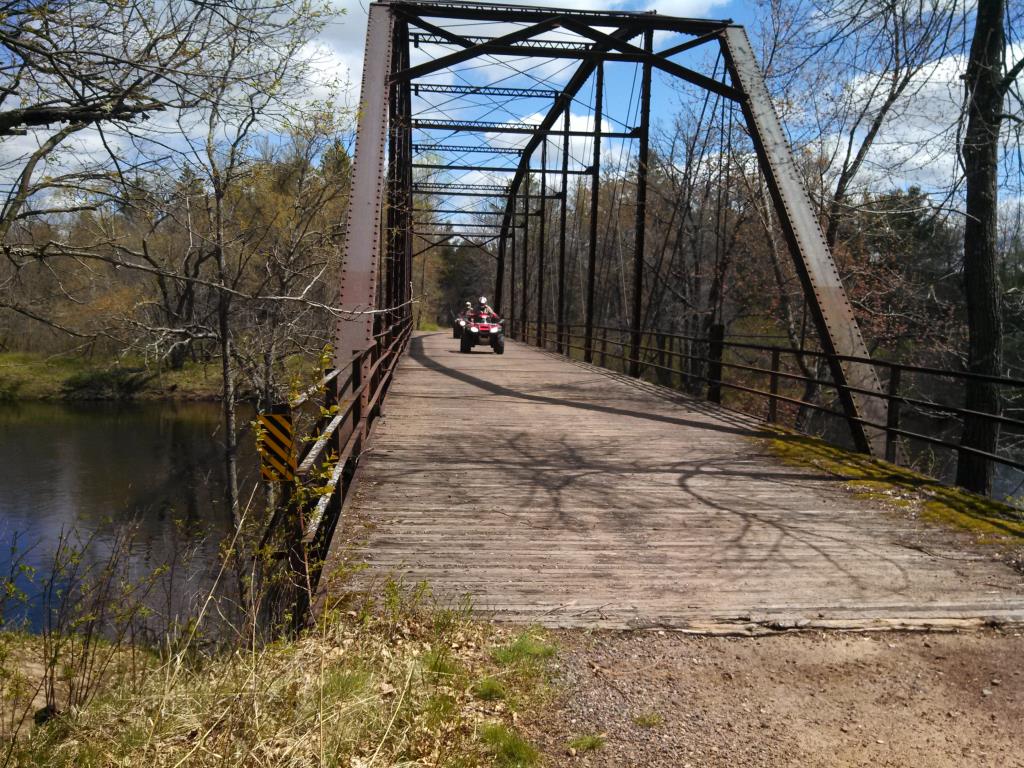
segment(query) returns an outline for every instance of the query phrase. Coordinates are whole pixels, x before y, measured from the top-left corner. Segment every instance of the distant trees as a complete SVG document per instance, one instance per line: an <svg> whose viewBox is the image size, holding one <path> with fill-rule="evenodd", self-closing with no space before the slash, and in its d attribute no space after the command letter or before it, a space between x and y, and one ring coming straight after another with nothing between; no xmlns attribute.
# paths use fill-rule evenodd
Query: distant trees
<svg viewBox="0 0 1024 768"><path fill-rule="evenodd" d="M281 0L222 0L207 4L181 0L99 0L58 3L7 4L0 16L0 108L0 138L9 184L0 214L0 322L10 330L20 322L43 323L83 342L104 344L116 354L138 354L160 365L180 366L193 355L217 358L222 372L227 500L233 524L242 524L236 466L238 427L235 411L240 379L263 403L286 397L291 377L286 365L291 356L304 353L314 360L327 342L334 296L329 279L339 268L342 214L348 195L348 155L340 139L347 117L330 102L331 82L315 82L307 47L328 18L326 6ZM313 100L316 84L327 98Z"/></svg>

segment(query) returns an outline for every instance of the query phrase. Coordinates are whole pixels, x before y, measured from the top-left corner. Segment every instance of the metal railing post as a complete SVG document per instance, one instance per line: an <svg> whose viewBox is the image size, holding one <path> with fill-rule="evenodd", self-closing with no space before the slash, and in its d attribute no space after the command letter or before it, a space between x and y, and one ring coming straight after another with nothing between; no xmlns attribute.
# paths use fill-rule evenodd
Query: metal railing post
<svg viewBox="0 0 1024 768"><path fill-rule="evenodd" d="M901 368L893 365L890 369L890 376L888 384L888 407L885 446L885 460L894 464L899 463L899 435L894 431L900 429L900 404L899 397Z"/></svg>
<svg viewBox="0 0 1024 768"><path fill-rule="evenodd" d="M721 404L722 359L724 347L724 325L715 324L710 327L708 354L708 368L707 399L712 403Z"/></svg>
<svg viewBox="0 0 1024 768"><path fill-rule="evenodd" d="M777 420L777 398L779 391L779 378L778 374L780 369L780 351L777 349L772 350L770 382L770 396L769 400L767 421L774 424Z"/></svg>

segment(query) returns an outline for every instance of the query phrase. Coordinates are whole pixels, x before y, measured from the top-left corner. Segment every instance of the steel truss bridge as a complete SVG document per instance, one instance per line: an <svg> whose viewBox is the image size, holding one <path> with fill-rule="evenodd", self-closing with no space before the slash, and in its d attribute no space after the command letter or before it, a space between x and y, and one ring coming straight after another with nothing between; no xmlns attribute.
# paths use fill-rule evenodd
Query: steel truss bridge
<svg viewBox="0 0 1024 768"><path fill-rule="evenodd" d="M744 29L726 20L674 18L651 13L569 10L483 3L384 0L370 4L340 294L334 370L326 373L327 405L287 481L300 485L317 471L322 494L295 517L291 562L310 585L347 557L344 542L360 539L338 520L371 521L367 551L372 571L426 579L444 594L472 593L480 607L510 618L561 624L710 627L764 625L876 626L968 625L995 616L1010 622L1024 619L1024 592L1007 568L978 559L976 574L958 580L941 558L906 543L933 535L836 490L835 483L813 472L787 467L756 445L765 435L760 422L718 408L724 387L765 397L771 422L782 404L799 402L780 391L779 380L798 378L779 362L790 351L764 347L772 363L745 364L723 355L724 338L694 339L645 327L644 310L652 278L646 265L654 74L705 94L740 114L803 291L836 401L857 450L895 459L901 434L899 368L891 366L883 389ZM432 248L454 242L473 245L493 255L493 303L518 341L505 356L458 355L449 336L412 334L414 260ZM594 282L601 266L598 229L608 178L631 189L628 323L610 327L600 321ZM572 197L590 205L580 281L567 277L568 208ZM616 115L609 68L623 63L635 68L633 113ZM671 393L691 376L681 361L699 356L709 404ZM726 369L766 376L770 387L727 381ZM637 161L612 169L607 157L627 145ZM994 598L985 582L1009 585Z"/></svg>

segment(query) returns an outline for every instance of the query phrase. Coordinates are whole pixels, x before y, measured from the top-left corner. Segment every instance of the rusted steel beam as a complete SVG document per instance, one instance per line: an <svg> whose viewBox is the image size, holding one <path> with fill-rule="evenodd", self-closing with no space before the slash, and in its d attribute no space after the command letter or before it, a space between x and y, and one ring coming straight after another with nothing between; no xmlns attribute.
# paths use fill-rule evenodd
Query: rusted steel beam
<svg viewBox="0 0 1024 768"><path fill-rule="evenodd" d="M541 124L460 120L433 119L429 120L414 120L412 127L418 130L440 130L452 132L476 132L539 136L544 135L563 135L583 137L590 137L594 135L593 131L578 130L565 132L550 128L546 128ZM620 138L625 139L637 137L637 132L634 130L625 132L600 132L602 138Z"/></svg>
<svg viewBox="0 0 1024 768"><path fill-rule="evenodd" d="M594 26L605 27L614 27L629 23L644 23L654 30L674 31L684 34L701 35L731 23L731 19L715 20L662 16L649 12L609 11L596 11L560 8L546 8L526 5L455 2L410 2L390 2L391 7L425 18L467 19L466 20L528 23L542 21L555 15L579 18Z"/></svg>
<svg viewBox="0 0 1024 768"><path fill-rule="evenodd" d="M388 130L388 76L393 64L393 44L394 18L387 6L372 4L369 10L355 148L352 164L352 184L346 222L346 234L341 273L338 305L343 315L336 326L334 347L335 367L343 367L373 345L375 307L381 243L382 207L385 196L385 152ZM368 356L363 355L359 364L368 376L370 362ZM338 392L339 401L347 392ZM367 399L364 391L360 399Z"/></svg>
<svg viewBox="0 0 1024 768"><path fill-rule="evenodd" d="M587 290L585 302L584 362L593 362L593 329L595 313L596 257L598 226L600 181L600 160L601 144L599 135L594 137L593 153L589 229ZM599 65L596 72L595 89L595 126L599 126L603 118L603 104L604 70L603 65Z"/></svg>
<svg viewBox="0 0 1024 768"><path fill-rule="evenodd" d="M537 271L537 297L536 308L537 314L535 343L539 347L543 347L545 316L544 318L545 301L544 291L545 287L546 231L545 199L547 190L547 146L549 141L545 138L541 146L541 168L540 175L541 181L540 188L541 192L540 211L537 257L538 264Z"/></svg>
<svg viewBox="0 0 1024 768"><path fill-rule="evenodd" d="M418 143L413 145L413 152L443 152L476 153L519 155L523 152L520 148L510 147L496 147L488 145L471 146L465 145L433 144L424 144Z"/></svg>
<svg viewBox="0 0 1024 768"><path fill-rule="evenodd" d="M514 166L491 166L448 164L420 163L413 163L411 167L415 168L439 170L460 171L501 172L514 173L518 169ZM569 169L564 172L569 175L590 175L590 169ZM537 168L532 170L538 172Z"/></svg>
<svg viewBox="0 0 1024 768"><path fill-rule="evenodd" d="M638 377L641 372L640 360L643 329L642 324L643 281L646 223L647 182L648 176L650 112L652 76L652 64L650 59L643 64L640 103L640 130L637 175L635 222L631 349L629 367L630 376ZM653 32L647 31L644 35L644 49L650 51L653 45Z"/></svg>
<svg viewBox="0 0 1024 768"><path fill-rule="evenodd" d="M866 358L870 356L813 207L772 104L759 67L744 29L734 25L726 29L721 40L723 54L733 82L747 97L740 102L771 195L824 349L829 354ZM846 361L830 356L831 372L855 442L859 450L877 455L885 455L885 430L864 426L863 419L879 424L887 423L886 404L878 376L873 365ZM847 386L878 393L873 396L849 391Z"/></svg>
<svg viewBox="0 0 1024 768"><path fill-rule="evenodd" d="M487 53L490 46L512 45L518 42L526 40L558 27L558 19L554 14L547 14L547 18L524 29L520 29L495 39L491 43L471 45L461 50L415 66L409 67L393 74L392 79L410 80L451 67Z"/></svg>
<svg viewBox="0 0 1024 768"><path fill-rule="evenodd" d="M561 193L562 199L560 209L559 235L558 279L556 317L556 332L557 338L556 349L560 354L563 350L565 327L566 254L566 244L569 162L569 143L566 139L562 141ZM571 112L567 109L564 114L564 130L568 132Z"/></svg>
<svg viewBox="0 0 1024 768"><path fill-rule="evenodd" d="M416 83L412 84L413 93L435 93L457 95L483 95L503 97L534 98L556 98L561 92L553 89L513 88L494 86L485 86L431 83Z"/></svg>

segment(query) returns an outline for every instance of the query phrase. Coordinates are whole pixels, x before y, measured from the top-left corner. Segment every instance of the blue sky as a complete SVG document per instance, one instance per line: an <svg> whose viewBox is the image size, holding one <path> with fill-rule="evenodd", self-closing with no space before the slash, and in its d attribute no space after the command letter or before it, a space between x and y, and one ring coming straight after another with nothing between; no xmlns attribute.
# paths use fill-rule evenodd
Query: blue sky
<svg viewBox="0 0 1024 768"><path fill-rule="evenodd" d="M910 88L913 97L883 129L860 179L872 187L888 189L916 184L939 191L956 175L955 135L946 128L953 125L962 97L963 58L953 56L937 63L918 87ZM577 9L654 10L664 15L733 20L748 27L755 38L755 25L767 9L755 3L717 0L626 0L603 4L592 0L532 0L531 5ZM359 0L335 0L345 12L321 37L328 71L348 74L350 83L360 83L367 4ZM454 82L524 86L560 85L572 72L574 61L552 60L532 73L540 77L517 78L497 65L480 68L477 62L458 73L438 73L439 78ZM636 122L629 113L631 93L635 98L638 66L631 64L613 64L606 70L606 130L619 130ZM490 102L480 102L477 108L461 106L461 112L449 116L470 119L539 121L545 103L512 103L496 108ZM656 130L671 128L671 120L680 107L680 96L669 77L656 73L654 81L653 118ZM706 45L680 62L709 74L718 46ZM590 129L589 115L590 87L588 83L573 108L574 127ZM839 140L837 136L814 134L815 122L809 111L804 117L810 131L804 138L817 143L818 151L826 151ZM416 112L425 113L439 104L438 117L454 104L425 98L415 103ZM616 154L622 162L629 162L623 142L605 141L605 151L612 163ZM575 138L570 144L573 155L582 159L590 157L589 141ZM495 26L459 29L466 34L493 35L509 30ZM414 62L448 52L436 45L415 52ZM482 179L468 174L457 179L450 174L443 180L493 183L501 177ZM517 140L497 135L475 139L505 146ZM430 134L428 138L439 141L463 140L467 134ZM560 155L560 146L549 146L549 160ZM347 94L350 105L358 99L356 86ZM865 88L855 79L847 83L852 89ZM670 44L670 39L660 38L655 48ZM789 105L797 116L805 105ZM699 100L703 94L692 88L691 98ZM866 82L871 73L862 73L861 80ZM786 123L789 130L797 130L796 124ZM1011 53L1021 55L1020 45Z"/></svg>

